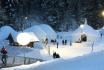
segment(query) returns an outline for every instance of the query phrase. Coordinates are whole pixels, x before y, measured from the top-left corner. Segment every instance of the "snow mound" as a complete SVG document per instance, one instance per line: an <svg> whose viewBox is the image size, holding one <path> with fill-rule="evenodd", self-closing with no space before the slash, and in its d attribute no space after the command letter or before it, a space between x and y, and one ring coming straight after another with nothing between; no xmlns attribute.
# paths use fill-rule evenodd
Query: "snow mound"
<svg viewBox="0 0 104 70"><path fill-rule="evenodd" d="M10 33L13 34L14 34L14 37L17 33L12 27L8 26L4 26L0 28L0 40L2 40L6 39L9 35Z"/></svg>
<svg viewBox="0 0 104 70"><path fill-rule="evenodd" d="M72 35L73 41L77 41L81 39L81 35L85 34L87 37L87 41L95 41L99 39L100 35L100 33L95 30L90 26L88 24L84 24L83 28L80 27L73 32L73 37Z"/></svg>
<svg viewBox="0 0 104 70"><path fill-rule="evenodd" d="M56 33L50 26L45 24L40 24L42 25L39 25L42 30L45 30L43 31L47 34L47 38L50 40L53 40L51 39L55 40L57 35L56 34Z"/></svg>
<svg viewBox="0 0 104 70"><path fill-rule="evenodd" d="M46 38L46 33L38 26L33 26L29 28L23 31L26 32L33 32L39 39L39 40L43 42Z"/></svg>

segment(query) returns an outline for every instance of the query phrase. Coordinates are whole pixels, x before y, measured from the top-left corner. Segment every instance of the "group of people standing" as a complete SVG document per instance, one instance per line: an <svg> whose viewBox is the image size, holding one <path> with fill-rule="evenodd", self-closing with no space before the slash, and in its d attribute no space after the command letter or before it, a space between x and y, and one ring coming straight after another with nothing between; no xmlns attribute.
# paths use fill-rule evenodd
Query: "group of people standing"
<svg viewBox="0 0 104 70"><path fill-rule="evenodd" d="M62 44L65 45L67 45L67 40L62 40Z"/></svg>

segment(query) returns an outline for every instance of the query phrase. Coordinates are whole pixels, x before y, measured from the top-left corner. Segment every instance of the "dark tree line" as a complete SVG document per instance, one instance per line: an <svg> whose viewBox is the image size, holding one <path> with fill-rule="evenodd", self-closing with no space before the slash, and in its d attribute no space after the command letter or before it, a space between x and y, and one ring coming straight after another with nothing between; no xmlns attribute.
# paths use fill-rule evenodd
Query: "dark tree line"
<svg viewBox="0 0 104 70"><path fill-rule="evenodd" d="M24 25L24 28L31 26L33 24L31 23L32 21L36 21L40 23L42 23L40 22L45 23L50 25L56 30L65 30L65 31L77 28L78 26L79 25L83 23L83 18L87 18L88 22L88 24L92 26L92 27L96 29L101 28L104 24L104 18L101 14L101 12L104 8L104 1L102 0L1 0L1 4L0 4L5 11L4 14L6 14L7 20L3 19L4 22L5 20L5 24L4 25L8 23L8 24L12 26L17 25L19 28L21 25L21 29ZM25 17L28 17L27 20L31 22L25 23L27 22L26 21ZM17 27L16 29L18 29Z"/></svg>

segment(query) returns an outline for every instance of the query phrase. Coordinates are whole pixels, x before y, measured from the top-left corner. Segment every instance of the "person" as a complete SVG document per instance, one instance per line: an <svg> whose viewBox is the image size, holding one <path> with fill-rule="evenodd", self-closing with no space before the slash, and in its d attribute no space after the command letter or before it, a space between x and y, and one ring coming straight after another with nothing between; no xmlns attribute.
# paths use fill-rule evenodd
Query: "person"
<svg viewBox="0 0 104 70"><path fill-rule="evenodd" d="M56 38L54 41L54 44L56 44Z"/></svg>
<svg viewBox="0 0 104 70"><path fill-rule="evenodd" d="M53 55L54 60L56 58L60 58L60 55L58 53L54 52Z"/></svg>
<svg viewBox="0 0 104 70"><path fill-rule="evenodd" d="M60 58L60 55L58 54L56 54L56 58Z"/></svg>
<svg viewBox="0 0 104 70"><path fill-rule="evenodd" d="M53 58L56 58L56 52L53 53Z"/></svg>
<svg viewBox="0 0 104 70"><path fill-rule="evenodd" d="M72 46L72 41L70 41L70 46Z"/></svg>
<svg viewBox="0 0 104 70"><path fill-rule="evenodd" d="M48 44L48 39L47 37L45 41L46 45Z"/></svg>
<svg viewBox="0 0 104 70"><path fill-rule="evenodd" d="M67 45L67 40L66 41L65 39L64 44Z"/></svg>
<svg viewBox="0 0 104 70"><path fill-rule="evenodd" d="M57 47L58 49L58 44L59 44L57 41Z"/></svg>
<svg viewBox="0 0 104 70"><path fill-rule="evenodd" d="M102 37L102 32L101 34L101 39Z"/></svg>
<svg viewBox="0 0 104 70"><path fill-rule="evenodd" d="M64 45L64 40L62 40L62 44Z"/></svg>
<svg viewBox="0 0 104 70"><path fill-rule="evenodd" d="M6 66L7 62L7 50L4 46L1 50L2 59L1 57L1 59L3 64Z"/></svg>

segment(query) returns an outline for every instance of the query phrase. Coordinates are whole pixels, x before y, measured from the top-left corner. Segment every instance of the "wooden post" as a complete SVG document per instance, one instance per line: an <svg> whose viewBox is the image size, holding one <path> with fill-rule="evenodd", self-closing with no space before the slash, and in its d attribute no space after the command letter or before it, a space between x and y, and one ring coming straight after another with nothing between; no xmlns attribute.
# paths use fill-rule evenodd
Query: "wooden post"
<svg viewBox="0 0 104 70"><path fill-rule="evenodd" d="M15 61L15 55L13 58L13 62L12 62L14 65Z"/></svg>
<svg viewBox="0 0 104 70"><path fill-rule="evenodd" d="M94 42L93 40L91 52L93 52Z"/></svg>
<svg viewBox="0 0 104 70"><path fill-rule="evenodd" d="M24 64L26 64L26 57L24 57Z"/></svg>
<svg viewBox="0 0 104 70"><path fill-rule="evenodd" d="M30 60L31 60L29 57L28 64L30 64Z"/></svg>

